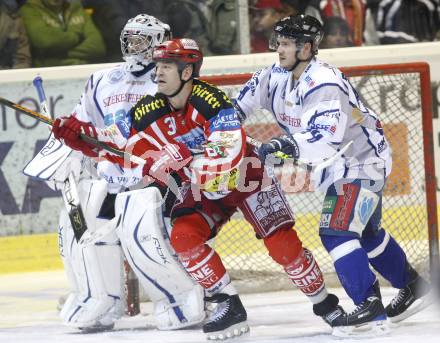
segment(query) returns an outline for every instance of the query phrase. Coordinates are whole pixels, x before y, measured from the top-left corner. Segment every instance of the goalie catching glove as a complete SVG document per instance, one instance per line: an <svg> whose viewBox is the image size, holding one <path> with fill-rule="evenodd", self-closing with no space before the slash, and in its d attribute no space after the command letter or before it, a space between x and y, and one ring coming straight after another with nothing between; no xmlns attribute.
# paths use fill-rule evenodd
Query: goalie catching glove
<svg viewBox="0 0 440 343"><path fill-rule="evenodd" d="M86 142L79 137L81 133L93 138L97 138L98 135L96 130L93 125L79 120L74 116L70 116L68 117L62 117L55 120L53 124L52 131L55 137L74 150L81 151L85 155L91 157L98 157L98 152L96 147Z"/></svg>
<svg viewBox="0 0 440 343"><path fill-rule="evenodd" d="M259 157L262 162L265 163L267 158L273 156L282 160L284 159L291 158L298 161L299 155L299 148L298 144L294 138L290 136L284 135L279 137L271 139L268 143L264 143L259 147L258 152Z"/></svg>

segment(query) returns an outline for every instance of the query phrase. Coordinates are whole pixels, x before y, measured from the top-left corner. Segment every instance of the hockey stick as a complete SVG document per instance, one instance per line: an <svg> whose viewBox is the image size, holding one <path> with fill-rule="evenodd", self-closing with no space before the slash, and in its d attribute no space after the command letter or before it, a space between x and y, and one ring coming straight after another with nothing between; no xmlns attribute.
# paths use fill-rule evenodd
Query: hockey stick
<svg viewBox="0 0 440 343"><path fill-rule="evenodd" d="M76 181L72 172L71 171L64 182L64 186L62 192L62 196L74 233L75 238L78 242L87 229L87 226L84 214L80 202ZM47 100L43 86L43 82L42 77L38 76L33 79L33 84L37 92L40 104L42 114L48 117L52 117L48 107Z"/></svg>
<svg viewBox="0 0 440 343"><path fill-rule="evenodd" d="M104 142L100 141L99 140L81 133L80 138L86 142L104 150L105 150L136 164L145 165L147 161L140 157L119 149L113 147ZM8 107L16 110L33 118L37 119L42 122L49 125L53 125L53 120L50 118L40 113L15 103L11 101L4 98L0 97L0 104L3 104ZM181 199L181 195L176 181L171 177L168 181L167 185L177 198Z"/></svg>
<svg viewBox="0 0 440 343"><path fill-rule="evenodd" d="M83 246L87 246L95 243L100 240L111 232L115 227L113 223L108 223L108 225L104 226L98 230L91 232L90 231L86 232L78 243ZM314 166L314 171L318 173L319 172L330 165L335 162L335 160L342 156L345 151L352 145L353 141L350 141L341 149L333 156ZM246 142L257 147L261 146L262 143L251 137L247 136L246 138ZM304 163L298 165L304 168L306 166L311 166ZM119 219L114 219L113 222L119 221Z"/></svg>
<svg viewBox="0 0 440 343"><path fill-rule="evenodd" d="M80 138L86 142L93 145L97 147L105 150L125 159L127 159L131 162L138 164L144 165L147 161L140 157L119 149L113 147L104 142L98 140L85 134L81 133ZM0 103L8 107L16 110L33 118L37 119L42 122L49 125L53 125L54 121L50 118L46 116L41 113L34 111L26 107L22 106L4 98L0 97Z"/></svg>

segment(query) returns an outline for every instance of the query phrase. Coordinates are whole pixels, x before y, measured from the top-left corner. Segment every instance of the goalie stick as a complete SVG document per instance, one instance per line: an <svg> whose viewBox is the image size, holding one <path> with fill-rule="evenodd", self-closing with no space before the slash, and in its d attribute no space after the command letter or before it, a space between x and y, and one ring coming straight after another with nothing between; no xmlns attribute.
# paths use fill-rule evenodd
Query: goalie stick
<svg viewBox="0 0 440 343"><path fill-rule="evenodd" d="M71 171L63 184L62 196L74 233L75 238L78 242L87 229L87 226L81 205L76 183L73 173ZM48 108L47 100L43 86L43 82L42 77L38 76L33 79L33 84L37 92L40 104L41 113L51 118L52 116Z"/></svg>
<svg viewBox="0 0 440 343"><path fill-rule="evenodd" d="M111 146L104 142L98 140L83 133L80 133L80 138L86 142L116 155L136 164L145 165L147 161L140 157L132 154L123 150L118 149ZM16 110L22 113L38 120L48 125L53 125L53 119L41 113L37 112L6 99L0 96L0 104L3 104L8 107ZM181 195L179 190L179 186L174 178L170 178L167 185L177 198L181 200Z"/></svg>
<svg viewBox="0 0 440 343"><path fill-rule="evenodd" d="M105 150L130 161L134 163L143 165L147 162L143 158L129 153L125 151L115 148L109 145L104 142L98 140L83 133L80 134L81 139L97 147ZM44 123L52 126L54 121L50 118L41 113L37 112L6 99L0 96L0 103L8 107L16 110L20 112L38 120Z"/></svg>
<svg viewBox="0 0 440 343"><path fill-rule="evenodd" d="M93 234L94 231L87 230L87 225L80 201L77 185L73 172L70 172L63 185L62 196L74 233L75 238L79 246L86 246L80 242L90 234ZM140 313L139 290L139 283L137 278L124 257L124 271L126 275L124 282L126 291L125 301L127 306L125 310L129 316L134 316ZM50 125L53 123L53 117L48 108L47 100L43 86L43 82L42 77L38 76L33 79L33 84L38 94L40 105L41 113L47 117L52 118L41 118L40 120ZM98 232L104 231L108 234L115 229L110 226L116 226L115 218L101 228L105 229ZM106 234L101 234L99 238L102 239ZM99 239L94 241L95 244Z"/></svg>

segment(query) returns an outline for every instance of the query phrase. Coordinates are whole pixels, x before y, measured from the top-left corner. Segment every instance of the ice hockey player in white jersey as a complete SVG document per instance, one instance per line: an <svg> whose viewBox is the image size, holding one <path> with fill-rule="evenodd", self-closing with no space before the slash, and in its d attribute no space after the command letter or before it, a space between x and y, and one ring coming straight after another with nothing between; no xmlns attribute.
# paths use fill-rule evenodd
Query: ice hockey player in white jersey
<svg viewBox="0 0 440 343"><path fill-rule="evenodd" d="M139 199L146 196L155 199L161 196L150 189L141 189L138 193L125 196L126 203L118 207L126 215L120 227L96 243L83 247L76 242L68 217L64 212L59 223L61 253L72 290L60 314L66 324L88 332L111 329L124 312L123 262L121 245L128 261L151 300L155 303L153 316L159 329L175 329L199 323L204 319L203 290L198 286L192 289L194 284L181 267L174 264L172 253L165 248L162 213L145 207L142 200L135 205L127 199ZM101 129L116 129L123 134L122 140L129 136L131 125L128 113L131 107L147 94L155 94L157 89L155 81L155 65L152 61L152 51L155 46L170 38L170 27L150 15L141 14L129 20L123 29L120 38L124 63L92 74L79 101L71 115L60 119L68 122L73 116ZM89 230L97 230L115 217L115 198L130 187L138 184L142 177L142 171L121 168L102 159L97 159L97 173L100 180L83 179L79 182L78 189ZM87 146L82 150L85 155L93 158L99 155ZM64 137L64 143L68 145L75 144ZM160 275L161 266L168 268ZM153 237L149 242L145 241L146 236Z"/></svg>
<svg viewBox="0 0 440 343"><path fill-rule="evenodd" d="M322 26L315 17L304 15L288 16L276 23L269 45L278 53L280 62L256 72L239 93L235 103L244 118L251 116L254 109L258 107L271 111L285 134L274 138L259 148L259 158L266 163L275 163L276 152L282 152L289 157L315 165L333 156L341 149L350 144L344 154L328 167L315 172L312 176L316 188L325 194L319 226L321 241L333 260L336 271L343 287L357 307L339 319L338 327L333 330L336 335L348 335L357 334L359 326L368 326L379 333L387 332L386 317L395 323L424 307L430 286L410 265L403 250L381 225L382 193L386 179L391 171L392 161L390 148L377 115L363 104L358 94L341 71L317 59L318 47L322 37ZM399 291L397 295L385 309L382 303L378 281L369 264Z"/></svg>

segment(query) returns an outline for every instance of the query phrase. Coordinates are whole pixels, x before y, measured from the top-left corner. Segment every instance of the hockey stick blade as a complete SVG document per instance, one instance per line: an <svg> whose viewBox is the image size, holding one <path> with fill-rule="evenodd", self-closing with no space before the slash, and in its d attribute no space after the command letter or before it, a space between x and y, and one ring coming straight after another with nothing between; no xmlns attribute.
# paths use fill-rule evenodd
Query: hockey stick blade
<svg viewBox="0 0 440 343"><path fill-rule="evenodd" d="M63 190L62 195L74 233L75 238L78 242L87 230L87 225L80 201L75 179L72 172L64 182L64 186Z"/></svg>

